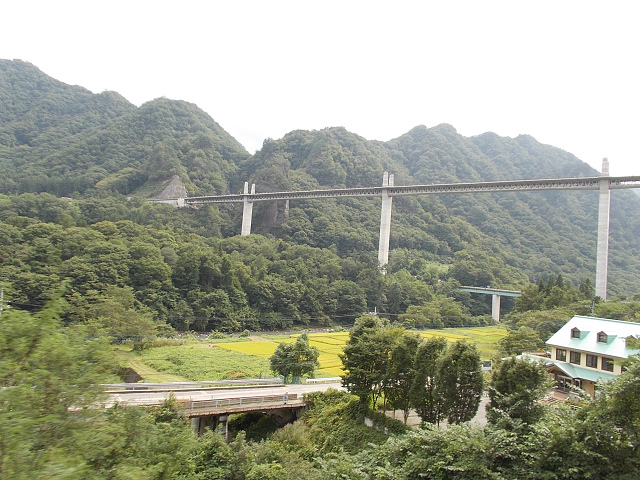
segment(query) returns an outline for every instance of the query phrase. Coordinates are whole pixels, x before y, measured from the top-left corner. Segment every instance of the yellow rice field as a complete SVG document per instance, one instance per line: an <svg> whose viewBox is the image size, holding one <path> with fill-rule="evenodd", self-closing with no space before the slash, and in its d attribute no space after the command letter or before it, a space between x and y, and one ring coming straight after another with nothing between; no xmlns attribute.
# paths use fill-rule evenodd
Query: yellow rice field
<svg viewBox="0 0 640 480"><path fill-rule="evenodd" d="M448 329L423 331L419 333L425 338L440 336L445 337L450 343L463 339L476 344L483 359L489 359L494 357L497 341L506 335L506 329L499 326L491 326L462 329ZM320 352L319 360L320 366L316 373L320 377L331 377L343 375L342 363L338 356L341 352L349 337L348 332L337 332L335 333L315 333L307 334L311 345L317 347ZM271 341L255 341L236 343L217 343L218 347L240 353L267 358L273 354L279 342L293 342L298 335L293 335L288 337L278 338Z"/></svg>

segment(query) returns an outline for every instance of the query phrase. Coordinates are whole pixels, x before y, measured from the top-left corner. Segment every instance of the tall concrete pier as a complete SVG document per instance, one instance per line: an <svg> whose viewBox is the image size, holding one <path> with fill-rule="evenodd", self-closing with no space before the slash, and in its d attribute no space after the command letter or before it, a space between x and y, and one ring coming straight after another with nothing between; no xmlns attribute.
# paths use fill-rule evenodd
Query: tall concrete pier
<svg viewBox="0 0 640 480"><path fill-rule="evenodd" d="M252 184L251 189L251 193L249 193L248 182L245 182L243 196L244 196L243 203L243 211L241 232L241 236L248 236L251 232L252 214L253 202L249 201L249 195L255 195L255 184Z"/></svg>
<svg viewBox="0 0 640 480"><path fill-rule="evenodd" d="M384 171L383 180L383 188L381 194L382 203L381 210L380 232L379 243L379 251L378 258L380 267L385 271L388 263L391 223L392 197L389 195L387 187L394 187L394 175Z"/></svg>
<svg viewBox="0 0 640 480"><path fill-rule="evenodd" d="M599 185L599 203L598 226L596 272L595 295L605 301L607 297L608 258L610 212L610 192L609 165L608 158L603 159L601 178Z"/></svg>

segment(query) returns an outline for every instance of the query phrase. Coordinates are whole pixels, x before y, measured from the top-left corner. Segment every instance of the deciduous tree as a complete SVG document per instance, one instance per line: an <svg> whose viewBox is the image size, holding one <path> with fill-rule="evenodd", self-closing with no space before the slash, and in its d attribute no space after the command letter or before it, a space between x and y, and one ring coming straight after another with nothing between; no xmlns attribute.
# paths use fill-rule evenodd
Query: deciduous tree
<svg viewBox="0 0 640 480"><path fill-rule="evenodd" d="M540 337L539 333L530 327L526 326L523 326L519 328L510 330L507 335L499 340L498 344L500 352L505 356L514 355L519 355L526 351L534 351L544 346L544 343Z"/></svg>
<svg viewBox="0 0 640 480"><path fill-rule="evenodd" d="M310 345L307 334L301 334L294 343L283 342L279 343L274 353L270 358L271 369L275 372L284 377L286 381L289 376L294 377L300 377L307 374L312 374L319 365L318 359L319 355L319 350L315 347Z"/></svg>
<svg viewBox="0 0 640 480"><path fill-rule="evenodd" d="M484 383L479 353L475 344L470 344L465 341L458 341L450 347L445 355L441 358L438 373L438 384L441 389L443 401L443 408L446 417L450 423L459 423L471 420L475 415L479 406Z"/></svg>
<svg viewBox="0 0 640 480"><path fill-rule="evenodd" d="M350 332L348 340L340 357L344 366L345 372L342 378L342 384L350 392L358 396L364 405L375 404L382 392L382 388L388 365L388 357L391 346L390 340L386 332L388 322L376 316L366 315L357 319L353 328Z"/></svg>
<svg viewBox="0 0 640 480"><path fill-rule="evenodd" d="M507 422L502 426L510 428L514 421L529 424L533 423L539 419L543 411L543 407L538 401L546 392L550 386L549 377L544 364L531 360L511 357L497 363L497 366L493 369L491 381L488 388L490 401L487 407L487 417L491 423Z"/></svg>
<svg viewBox="0 0 640 480"><path fill-rule="evenodd" d="M440 359L446 351L448 344L447 340L443 337L432 337L419 345L415 356L413 368L415 372L411 392L411 396L412 404L423 421L428 423L439 424L444 415L443 406L443 400L441 389L438 384L438 372L440 363Z"/></svg>
<svg viewBox="0 0 640 480"><path fill-rule="evenodd" d="M384 386L384 394L386 399L393 410L402 410L404 423L406 424L411 406L411 397L410 393L414 382L415 373L414 366L414 360L416 356L416 352L422 340L419 334L399 329L395 329L397 333L392 332L391 334L394 339L389 355L389 361Z"/></svg>

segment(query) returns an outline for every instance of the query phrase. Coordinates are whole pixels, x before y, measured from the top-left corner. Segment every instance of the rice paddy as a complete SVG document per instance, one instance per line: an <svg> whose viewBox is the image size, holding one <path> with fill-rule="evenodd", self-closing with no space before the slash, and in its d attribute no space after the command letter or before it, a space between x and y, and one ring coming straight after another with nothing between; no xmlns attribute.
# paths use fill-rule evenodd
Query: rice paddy
<svg viewBox="0 0 640 480"><path fill-rule="evenodd" d="M165 346L148 349L136 354L135 363L146 365L148 374L144 377L149 381L154 381L154 376L168 375L185 380L206 380L268 377L273 376L269 364L269 358L274 352L279 342L293 342L299 334L264 337L254 337L245 341L219 339L208 341L195 341L177 346ZM498 340L506 335L506 329L500 326L464 328L420 331L421 336L428 338L440 335L452 343L464 339L477 345L482 359L492 359L495 355ZM308 333L310 344L318 348L320 366L316 373L316 377L335 377L343 374L342 363L339 356L349 337L348 332Z"/></svg>

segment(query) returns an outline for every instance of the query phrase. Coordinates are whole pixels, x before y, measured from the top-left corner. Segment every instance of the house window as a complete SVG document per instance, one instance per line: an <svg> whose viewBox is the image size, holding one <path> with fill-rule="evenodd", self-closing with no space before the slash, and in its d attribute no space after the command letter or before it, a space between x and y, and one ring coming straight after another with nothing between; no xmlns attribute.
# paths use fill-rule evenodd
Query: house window
<svg viewBox="0 0 640 480"><path fill-rule="evenodd" d="M597 340L598 342L607 343L608 339L608 335L604 332L599 332L597 338Z"/></svg>
<svg viewBox="0 0 640 480"><path fill-rule="evenodd" d="M597 368L597 364L598 358L596 355L586 354L586 366L589 367L593 368Z"/></svg>
<svg viewBox="0 0 640 480"><path fill-rule="evenodd" d="M580 330L577 328L573 328L571 331L571 338L580 338Z"/></svg>
<svg viewBox="0 0 640 480"><path fill-rule="evenodd" d="M566 350L564 349L556 349L556 360L566 362Z"/></svg>
<svg viewBox="0 0 640 480"><path fill-rule="evenodd" d="M570 351L570 363L577 364L579 365L581 362L581 354L580 352Z"/></svg>
<svg viewBox="0 0 640 480"><path fill-rule="evenodd" d="M614 369L614 362L612 358L602 357L602 367L601 365L602 370L612 372Z"/></svg>

